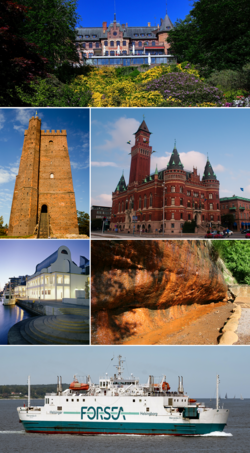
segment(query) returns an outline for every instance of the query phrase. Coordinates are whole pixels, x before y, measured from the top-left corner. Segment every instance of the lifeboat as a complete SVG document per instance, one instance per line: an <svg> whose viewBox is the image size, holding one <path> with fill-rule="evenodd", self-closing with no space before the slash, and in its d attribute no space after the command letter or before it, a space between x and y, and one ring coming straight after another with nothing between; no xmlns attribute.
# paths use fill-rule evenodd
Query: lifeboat
<svg viewBox="0 0 250 453"><path fill-rule="evenodd" d="M163 390L166 391L164 390L169 391L170 390L170 386L167 382L163 382L162 385L162 390Z"/></svg>
<svg viewBox="0 0 250 453"><path fill-rule="evenodd" d="M78 390L87 391L89 389L89 385L88 384L80 383L76 380L74 381L70 384L69 389L74 390L80 391Z"/></svg>
<svg viewBox="0 0 250 453"><path fill-rule="evenodd" d="M188 399L189 403L194 403L198 400L190 398L189 397L189 401Z"/></svg>

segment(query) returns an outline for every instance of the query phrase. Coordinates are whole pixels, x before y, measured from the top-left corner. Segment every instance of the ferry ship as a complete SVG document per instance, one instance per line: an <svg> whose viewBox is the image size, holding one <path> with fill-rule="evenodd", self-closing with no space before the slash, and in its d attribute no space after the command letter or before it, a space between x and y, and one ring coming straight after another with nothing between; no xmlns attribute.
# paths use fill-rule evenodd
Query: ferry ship
<svg viewBox="0 0 250 453"><path fill-rule="evenodd" d="M62 377L57 377L57 393L46 394L43 407L30 406L30 395L28 399L28 407L17 407L20 422L22 422L26 432L80 434L91 435L95 434L122 435L164 435L187 436L201 435L223 431L229 415L229 410L219 408L219 376L217 376L217 388L216 409L207 407L202 403L188 397L183 388L183 378L179 377L178 391L172 392L165 376L156 384L154 380L154 376L150 375L146 384L140 384L138 379L132 375L128 378L123 378L123 361L121 356L118 357L117 373L112 377L105 376L99 379L99 384L93 384L89 375L86 379L86 383L82 383L75 377L67 390L62 391Z"/></svg>

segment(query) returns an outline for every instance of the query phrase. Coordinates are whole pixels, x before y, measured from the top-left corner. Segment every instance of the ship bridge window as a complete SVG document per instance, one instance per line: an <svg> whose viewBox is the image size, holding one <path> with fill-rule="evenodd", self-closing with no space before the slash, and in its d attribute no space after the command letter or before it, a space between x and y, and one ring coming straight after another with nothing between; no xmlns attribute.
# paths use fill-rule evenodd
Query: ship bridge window
<svg viewBox="0 0 250 453"><path fill-rule="evenodd" d="M85 402L85 399L82 399L83 402Z"/></svg>
<svg viewBox="0 0 250 453"><path fill-rule="evenodd" d="M79 402L79 399L77 399L77 402Z"/></svg>
<svg viewBox="0 0 250 453"><path fill-rule="evenodd" d="M56 408L58 409L56 410L61 411L62 409L62 407L60 406Z"/></svg>
<svg viewBox="0 0 250 453"><path fill-rule="evenodd" d="M149 408L147 406L146 411L147 412L149 412Z"/></svg>
<svg viewBox="0 0 250 453"><path fill-rule="evenodd" d="M74 399L71 399L72 402L74 402Z"/></svg>
<svg viewBox="0 0 250 453"><path fill-rule="evenodd" d="M68 399L66 399L66 402L68 402Z"/></svg>

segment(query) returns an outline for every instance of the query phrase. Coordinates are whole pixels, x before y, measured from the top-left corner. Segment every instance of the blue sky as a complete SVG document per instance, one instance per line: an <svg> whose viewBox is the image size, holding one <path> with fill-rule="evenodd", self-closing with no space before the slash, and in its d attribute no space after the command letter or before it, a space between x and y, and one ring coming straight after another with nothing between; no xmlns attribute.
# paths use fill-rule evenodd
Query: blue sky
<svg viewBox="0 0 250 453"><path fill-rule="evenodd" d="M200 347L190 346L139 346L117 346L81 346L77 347L71 346L57 347L51 346L45 347L41 346L29 347L1 346L0 351L0 361L1 365L0 384L27 384L27 375L31 375L31 384L39 384L56 383L57 375L62 375L63 382L72 383L74 373L81 376L91 375L93 382L97 383L99 378L106 373L113 375L116 370L114 366L117 362L117 357L120 353L126 360L124 367L124 377L129 376L132 372L142 383L146 383L149 374L155 375L155 383L162 375L166 375L166 379L172 390L176 390L178 385L178 376L184 376L184 390L192 397L216 398L216 374L220 375L220 393L223 398L226 392L229 398L238 397L242 394L244 398L250 397L249 377L250 373L249 347L241 346L235 347L211 346Z"/></svg>
<svg viewBox="0 0 250 453"><path fill-rule="evenodd" d="M134 2L133 0L127 0L125 4L116 0L107 1L105 2L98 0L95 3L94 9L91 7L86 8L86 3L82 0L78 0L78 12L82 18L80 22L81 26L86 27L101 27L103 21L107 21L108 25L113 21L114 15L114 8L116 11L116 18L119 23L128 23L128 27L135 26L146 26L150 21L152 26L160 24L160 18L164 18L166 13L166 1L157 2L152 4L152 1L148 0L144 0L143 4ZM176 1L172 0L168 0L167 7L168 14L173 24L178 19L184 19L191 9L193 2L192 0L180 0Z"/></svg>
<svg viewBox="0 0 250 453"><path fill-rule="evenodd" d="M71 251L71 259L79 266L80 255L89 259L89 240L54 240L0 240L0 288L3 289L4 284L7 283L10 277L17 277L20 275L31 275L35 273L36 265L52 254L62 245L66 245Z"/></svg>
<svg viewBox="0 0 250 453"><path fill-rule="evenodd" d="M237 195L250 199L250 175L249 164L250 146L249 135L250 109L175 109L126 108L122 109L92 109L91 116L92 127L91 136L91 187L92 205L111 206L111 196L124 170L125 180L128 184L131 157L129 154L135 139L133 134L142 122L144 114L147 126L152 133L150 143L155 151L151 158L151 172L155 172L156 164L159 170L166 167L173 149L175 138L178 151L185 169L192 170L196 166L202 178L203 172L208 154L212 166L220 182L220 197ZM126 143L131 139L131 146ZM244 193L239 189L244 187Z"/></svg>
<svg viewBox="0 0 250 453"><path fill-rule="evenodd" d="M21 156L24 137L24 130L28 129L29 120L37 111L38 117L42 119L41 129L58 130L67 129L67 139L72 173L73 183L76 199L76 204L77 210L82 211L89 212L89 109L33 109L16 109L0 109L0 154L1 158L0 163L0 216L4 216L4 224L9 224L9 219L16 175L17 175Z"/></svg>

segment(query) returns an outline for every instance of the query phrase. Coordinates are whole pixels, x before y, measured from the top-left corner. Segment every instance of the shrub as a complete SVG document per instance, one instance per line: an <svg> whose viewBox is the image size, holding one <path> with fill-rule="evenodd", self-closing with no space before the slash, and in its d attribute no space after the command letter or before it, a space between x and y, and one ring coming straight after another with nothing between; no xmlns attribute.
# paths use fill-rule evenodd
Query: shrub
<svg viewBox="0 0 250 453"><path fill-rule="evenodd" d="M192 74L184 73L178 72L180 73L171 73L165 74L161 77L150 82L146 86L146 91L154 91L156 90L161 93L165 101L164 100L163 106L172 106L176 105L176 101L180 102L182 106L197 106L204 103L216 106L221 106L223 103L223 93L218 88L209 86Z"/></svg>
<svg viewBox="0 0 250 453"><path fill-rule="evenodd" d="M196 224L195 220L190 221L192 222L188 222L186 221L183 225L183 233L194 233L195 231Z"/></svg>

